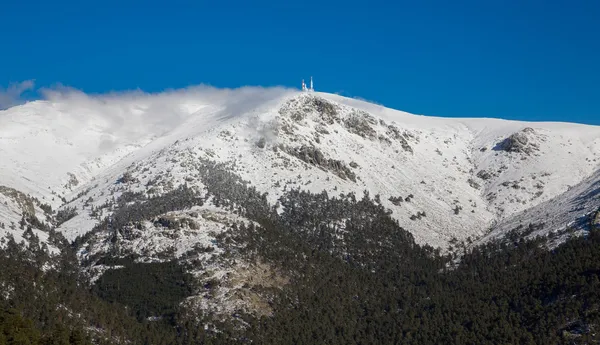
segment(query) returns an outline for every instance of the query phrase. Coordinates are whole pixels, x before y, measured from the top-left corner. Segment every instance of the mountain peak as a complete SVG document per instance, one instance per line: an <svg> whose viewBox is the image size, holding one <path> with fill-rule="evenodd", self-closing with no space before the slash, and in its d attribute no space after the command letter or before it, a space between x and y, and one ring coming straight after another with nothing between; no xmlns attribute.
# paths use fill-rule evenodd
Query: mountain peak
<svg viewBox="0 0 600 345"><path fill-rule="evenodd" d="M277 89L246 88L241 90L190 92L186 94L146 95L97 99L84 96L27 104L0 113L0 160L7 162L0 169L4 184L56 207L71 199L79 207L99 208L115 190L114 184L125 171L131 173L138 183L127 186L135 193L162 193L170 189L152 187L159 174L164 186L195 185L201 189L204 183L195 176L195 162L200 159L222 164L267 196L273 206L286 191L294 188L318 193L324 191L332 195L347 193L379 195L382 204L404 228L412 232L418 242L443 247L453 238L481 237L496 223L558 196L591 175L598 169L600 146L600 128L591 126L526 123L488 119L451 119L413 115L374 104L333 94ZM82 213L60 228L70 239L89 231L96 221ZM86 204L82 195L89 195L95 200ZM12 218L19 220L20 215L14 212Z"/></svg>

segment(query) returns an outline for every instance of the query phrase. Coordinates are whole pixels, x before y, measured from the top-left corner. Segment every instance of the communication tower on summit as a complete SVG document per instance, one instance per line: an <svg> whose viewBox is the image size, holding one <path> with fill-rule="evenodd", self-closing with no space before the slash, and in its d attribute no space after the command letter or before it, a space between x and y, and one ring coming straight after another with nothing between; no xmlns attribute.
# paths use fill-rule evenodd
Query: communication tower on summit
<svg viewBox="0 0 600 345"><path fill-rule="evenodd" d="M311 75L310 82L310 88L308 88L304 80L303 78L302 80L302 91L305 92L314 92L313 81L313 79Z"/></svg>

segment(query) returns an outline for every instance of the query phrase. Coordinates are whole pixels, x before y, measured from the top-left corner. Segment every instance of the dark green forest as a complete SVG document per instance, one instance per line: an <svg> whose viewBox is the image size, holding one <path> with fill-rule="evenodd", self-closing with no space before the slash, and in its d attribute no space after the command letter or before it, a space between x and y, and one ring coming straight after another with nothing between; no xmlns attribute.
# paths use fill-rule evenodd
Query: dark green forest
<svg viewBox="0 0 600 345"><path fill-rule="evenodd" d="M292 190L279 200L284 212L278 213L266 203L266 198L251 187L213 166L204 171L213 202L256 222L233 224L231 230L218 238L218 245L228 249L227 253L248 261L267 261L291 280L269 299L273 314L260 317L240 311L231 316L244 324L213 319L211 315L191 315L179 307L181 301L199 289L182 262L140 263L133 257L96 257L97 263L121 265L120 269L109 270L92 284L87 281L74 254L83 239L69 245L51 230L53 241L63 250L59 256L49 257L32 236L28 248L10 241L0 253L0 344L294 344L592 344L600 342L600 229L592 227L582 236L574 236L557 247L548 248L549 238L542 237L526 239L516 230L504 238L479 246L455 243L455 254L443 255L434 248L417 245L409 232L401 228L375 196L313 194ZM123 224L136 222L152 215L203 203L185 186L166 196L115 205L114 217L103 221L94 231L120 231Z"/></svg>

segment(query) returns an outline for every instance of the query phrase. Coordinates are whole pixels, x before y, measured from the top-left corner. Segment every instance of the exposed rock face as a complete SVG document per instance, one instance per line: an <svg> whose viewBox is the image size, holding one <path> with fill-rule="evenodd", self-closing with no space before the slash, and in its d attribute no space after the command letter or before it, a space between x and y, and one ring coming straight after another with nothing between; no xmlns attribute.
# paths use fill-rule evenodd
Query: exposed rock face
<svg viewBox="0 0 600 345"><path fill-rule="evenodd" d="M332 172L343 179L348 179L356 183L356 174L341 161L332 159L325 158L322 152L317 148L305 145L295 148L284 147L285 152L307 163Z"/></svg>
<svg viewBox="0 0 600 345"><path fill-rule="evenodd" d="M344 121L344 125L349 132L353 133L365 138L372 140L376 137L376 133L375 129L371 125L377 124L377 121L372 116L365 112L359 111L355 111L348 116Z"/></svg>
<svg viewBox="0 0 600 345"><path fill-rule="evenodd" d="M513 134L507 138L497 145L497 149L502 151L520 153L530 154L534 152L539 150L538 144L532 140L532 134L535 134L535 129L528 127L520 131Z"/></svg>
<svg viewBox="0 0 600 345"><path fill-rule="evenodd" d="M269 302L269 293L276 289L281 289L290 282L289 278L266 262L246 262L239 260L230 268L228 273L219 278L213 278L207 283L210 288L202 295L195 296L188 300L189 304L188 308L197 308L199 312L209 311L218 315L230 315L240 309L261 316L271 316L273 311Z"/></svg>
<svg viewBox="0 0 600 345"><path fill-rule="evenodd" d="M592 219L592 229L600 229L600 210L598 210L595 214L593 218Z"/></svg>
<svg viewBox="0 0 600 345"><path fill-rule="evenodd" d="M467 181L472 188L476 189L480 189L480 184L476 182L476 181L472 179L468 179L468 181Z"/></svg>
<svg viewBox="0 0 600 345"><path fill-rule="evenodd" d="M295 121L299 122L305 119L309 114L314 113L319 114L319 118L329 125L339 121L339 117L338 110L335 105L320 97L309 95L305 96L292 99L282 106L279 112L282 116L288 116Z"/></svg>
<svg viewBox="0 0 600 345"><path fill-rule="evenodd" d="M407 138L406 140L405 136L408 136L405 132L404 135L401 134L399 129L393 125L389 125L387 128L386 134L393 139L399 142L402 147L404 151L408 152L413 153L413 149L412 148L408 143Z"/></svg>
<svg viewBox="0 0 600 345"><path fill-rule="evenodd" d="M71 189L79 185L79 182L76 176L72 173L68 172L67 175L69 176L69 180L68 181L65 185L64 187L68 189Z"/></svg>
<svg viewBox="0 0 600 345"><path fill-rule="evenodd" d="M4 195L9 198L13 199L17 204L23 213L29 216L35 216L35 210L34 203L31 197L13 188L4 186L0 186L0 193Z"/></svg>
<svg viewBox="0 0 600 345"><path fill-rule="evenodd" d="M480 170L477 174L477 177L483 180L487 180L491 178L492 176L489 172L484 170Z"/></svg>
<svg viewBox="0 0 600 345"><path fill-rule="evenodd" d="M413 153L413 149L409 144L409 140L419 140L414 135L405 131L403 132L395 126L386 124L384 120L379 120L371 114L365 111L357 109L345 108L316 95L302 95L302 96L291 99L281 106L278 113L283 117L280 121L279 128L286 134L293 134L295 125L302 125L305 120L309 118L317 122L315 129L316 133L323 134L331 134L327 127L334 124L340 124L349 132L372 141L378 140L389 145L393 144L393 141L398 142L404 151Z"/></svg>
<svg viewBox="0 0 600 345"><path fill-rule="evenodd" d="M262 137L256 142L256 146L262 149L263 148L265 148L266 143L266 139L263 137Z"/></svg>
<svg viewBox="0 0 600 345"><path fill-rule="evenodd" d="M335 119L338 114L337 110L333 104L319 97L312 97L304 104L316 110L320 114L324 115L332 120Z"/></svg>

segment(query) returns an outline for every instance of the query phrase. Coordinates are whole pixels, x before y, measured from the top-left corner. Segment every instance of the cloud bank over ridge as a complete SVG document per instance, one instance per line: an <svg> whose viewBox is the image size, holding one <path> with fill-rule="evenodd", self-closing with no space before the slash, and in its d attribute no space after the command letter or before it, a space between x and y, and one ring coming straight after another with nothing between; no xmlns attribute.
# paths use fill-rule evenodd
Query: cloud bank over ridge
<svg viewBox="0 0 600 345"><path fill-rule="evenodd" d="M23 93L29 90L33 89L35 84L33 80L28 80L16 83L12 83L5 89L0 86L0 110L6 109L13 106L21 104L24 102L22 98Z"/></svg>
<svg viewBox="0 0 600 345"><path fill-rule="evenodd" d="M88 94L77 89L60 85L38 89L39 101L30 102L22 109L45 108L34 110L39 118L36 123L50 126L57 116L61 118L60 123L65 124L63 133L57 133L62 137L73 137L77 133L68 133L73 130L82 131L92 129L96 133L100 132L101 141L98 146L103 152L124 144L131 144L142 140L164 135L182 124L192 116L204 116L208 109L219 112L219 116L224 119L238 115L271 100L277 99L296 90L282 87L263 87L249 86L233 89L223 89L205 85L200 85L154 93L148 93L141 90L122 91L99 94ZM33 82L27 81L12 85L0 96L0 105L13 106L20 104L19 96L22 92L33 88ZM0 124L4 113L22 114L16 106L0 113ZM61 132L61 128L52 128L53 131Z"/></svg>

